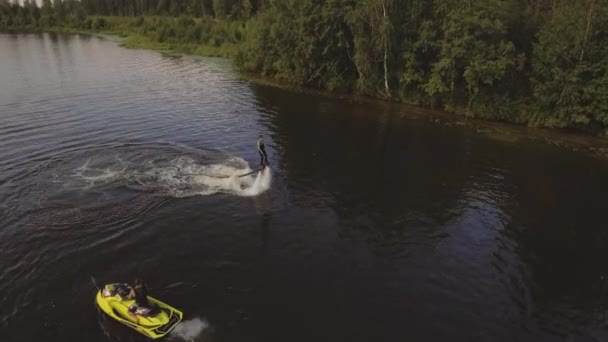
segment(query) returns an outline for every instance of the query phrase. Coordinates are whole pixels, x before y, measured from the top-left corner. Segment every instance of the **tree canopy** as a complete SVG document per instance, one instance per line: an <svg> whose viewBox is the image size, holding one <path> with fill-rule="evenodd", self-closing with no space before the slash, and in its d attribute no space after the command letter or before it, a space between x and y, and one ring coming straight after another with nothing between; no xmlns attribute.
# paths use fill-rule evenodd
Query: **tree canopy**
<svg viewBox="0 0 608 342"><path fill-rule="evenodd" d="M203 46L221 47L227 44L234 47L232 56L241 70L305 87L357 93L434 107L470 116L528 124L602 131L608 126L608 27L608 1L600 0L84 0L43 0L39 9L32 0L25 0L22 6L5 0L0 0L0 29L71 27L86 30L114 30L128 33L133 32L163 44L179 44L194 53Z"/></svg>

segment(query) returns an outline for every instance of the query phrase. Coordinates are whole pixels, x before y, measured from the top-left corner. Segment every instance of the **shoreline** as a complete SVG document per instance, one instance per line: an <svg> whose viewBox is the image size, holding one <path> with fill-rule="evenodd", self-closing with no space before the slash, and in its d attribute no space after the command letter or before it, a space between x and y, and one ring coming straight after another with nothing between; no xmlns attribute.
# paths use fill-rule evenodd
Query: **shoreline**
<svg viewBox="0 0 608 342"><path fill-rule="evenodd" d="M273 87L293 92L330 98L353 103L366 103L381 106L392 106L400 117L417 120L425 120L433 124L451 127L464 127L494 139L513 142L523 140L545 143L575 151L587 153L608 159L608 141L605 137L568 129L533 127L513 123L488 120L477 118L469 118L459 114L406 103L400 101L350 93L306 88L255 74L248 73L235 69L235 72L241 80L260 86ZM1 33L15 34L22 33L47 33L88 35L111 41L124 48L153 51L164 54L194 57L221 58L232 60L231 55L233 46L228 48L197 45L194 53L186 51L191 49L180 46L172 46L171 44L155 42L146 37L131 33L116 31L99 31L65 28L50 29L10 30Z"/></svg>
<svg viewBox="0 0 608 342"><path fill-rule="evenodd" d="M493 139L509 142L527 140L531 142L539 142L589 154L608 159L608 139L598 136L566 129L539 127L533 127L506 122L495 121L476 118L469 118L455 113L379 98L348 93L342 93L319 90L295 86L279 81L237 71L242 79L255 85L278 88L293 92L330 98L351 103L365 103L380 106L391 106L399 117L415 120L423 120L438 125L449 127L461 127L469 129Z"/></svg>

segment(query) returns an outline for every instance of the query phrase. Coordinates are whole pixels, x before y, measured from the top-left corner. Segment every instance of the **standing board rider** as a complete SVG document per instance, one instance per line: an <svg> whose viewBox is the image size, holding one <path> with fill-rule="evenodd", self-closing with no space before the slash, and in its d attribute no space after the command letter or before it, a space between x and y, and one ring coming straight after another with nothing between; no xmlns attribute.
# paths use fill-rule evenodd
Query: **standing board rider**
<svg viewBox="0 0 608 342"><path fill-rule="evenodd" d="M265 146L263 140L262 135L260 135L257 141L257 149L260 155L260 160L261 168L264 169L268 164L269 166L268 159L265 149Z"/></svg>

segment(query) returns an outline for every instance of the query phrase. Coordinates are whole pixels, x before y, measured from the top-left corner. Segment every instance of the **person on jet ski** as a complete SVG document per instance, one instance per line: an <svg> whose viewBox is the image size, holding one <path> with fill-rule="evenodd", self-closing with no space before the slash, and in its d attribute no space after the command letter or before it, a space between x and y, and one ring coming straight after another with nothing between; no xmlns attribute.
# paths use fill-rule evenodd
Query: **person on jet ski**
<svg viewBox="0 0 608 342"><path fill-rule="evenodd" d="M135 305L129 309L134 311L134 310L138 308L148 308L150 307L147 296L147 289L144 283L138 278L134 280L131 286L131 291L128 297L131 299L135 298Z"/></svg>
<svg viewBox="0 0 608 342"><path fill-rule="evenodd" d="M265 146L263 140L262 135L260 135L257 141L257 149L260 155L261 160L260 158L261 168L264 169L268 164L269 166L268 159L265 149Z"/></svg>

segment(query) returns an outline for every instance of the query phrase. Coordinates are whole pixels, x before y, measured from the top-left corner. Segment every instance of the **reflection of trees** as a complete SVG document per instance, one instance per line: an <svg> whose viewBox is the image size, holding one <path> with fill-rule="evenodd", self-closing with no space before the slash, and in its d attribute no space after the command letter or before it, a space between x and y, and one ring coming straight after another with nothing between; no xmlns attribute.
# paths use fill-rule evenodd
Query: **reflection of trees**
<svg viewBox="0 0 608 342"><path fill-rule="evenodd" d="M489 140L462 129L438 126L415 120L399 120L398 109L391 105L355 104L328 98L308 96L265 87L254 87L262 111L278 113L264 118L276 142L279 171L284 174L294 202L303 206L329 205L338 216L338 234L365 239L371 248L379 252L401 252L403 242L411 239L418 242L426 237L435 238L450 234L450 239L436 257L447 257L456 253L466 260L479 260L477 267L495 267L479 274L507 287L514 300L524 307L528 305L528 288L533 284L534 304L545 300L581 304L597 302L599 294L599 276L608 272L607 230L603 214L608 206L602 198L603 189L608 189L606 163L591 160L581 154L567 153L558 148L534 143L511 145ZM475 250L478 243L482 248Z"/></svg>
<svg viewBox="0 0 608 342"><path fill-rule="evenodd" d="M469 140L463 131L435 126L425 122L398 119L399 108L389 104L351 104L345 101L304 95L265 87L255 87L255 92L263 112L274 111L279 115L269 115L269 127L277 146L282 172L287 175L286 181L292 192L293 200L309 207L323 202L333 208L340 218L340 234L363 234L371 240L389 244L404 238L412 226L439 226L458 213L458 200L471 172Z"/></svg>
<svg viewBox="0 0 608 342"><path fill-rule="evenodd" d="M608 205L605 199L605 192L608 187L608 182L605 176L608 170L605 162L573 153L566 153L555 148L548 148L523 150L515 157L511 182L516 187L515 198L518 204L513 229L525 260L529 267L533 278L535 294L537 298L548 302L563 301L575 306L592 307L598 304L601 276L608 273L608 234L605 214L608 209Z"/></svg>

